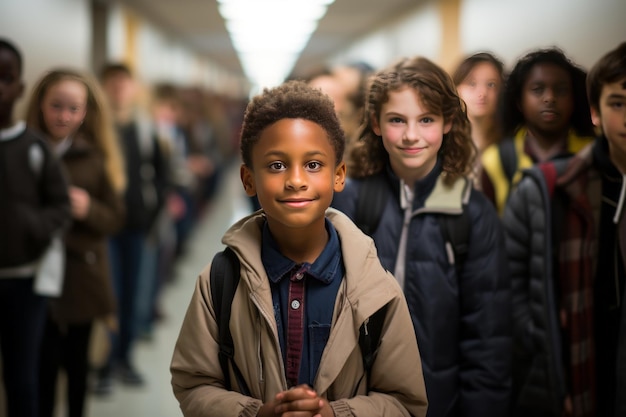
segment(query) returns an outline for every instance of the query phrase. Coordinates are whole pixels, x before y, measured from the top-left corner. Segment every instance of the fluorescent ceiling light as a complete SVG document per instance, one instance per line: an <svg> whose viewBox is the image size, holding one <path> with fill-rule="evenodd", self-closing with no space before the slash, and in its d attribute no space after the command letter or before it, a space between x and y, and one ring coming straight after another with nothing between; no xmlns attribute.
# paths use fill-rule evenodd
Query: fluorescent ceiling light
<svg viewBox="0 0 626 417"><path fill-rule="evenodd" d="M325 15L327 8L334 0L217 0L220 13L225 20L227 29L246 75L256 89L275 86L283 82L293 68L298 57L308 42L312 33L316 30L319 20Z"/></svg>

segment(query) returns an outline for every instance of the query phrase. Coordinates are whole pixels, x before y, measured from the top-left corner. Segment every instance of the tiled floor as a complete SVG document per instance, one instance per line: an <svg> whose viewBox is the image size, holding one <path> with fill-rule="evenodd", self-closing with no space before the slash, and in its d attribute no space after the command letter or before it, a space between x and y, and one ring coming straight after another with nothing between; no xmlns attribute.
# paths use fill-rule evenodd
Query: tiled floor
<svg viewBox="0 0 626 417"><path fill-rule="evenodd" d="M88 398L88 417L173 417L182 415L171 389L169 367L174 344L199 272L210 260L215 252L222 249L221 238L229 225L250 212L250 205L243 192L239 177L239 166L235 162L227 170L214 201L197 227L190 239L187 252L176 268L176 280L163 290L162 307L166 315L166 320L157 326L153 341L149 342L139 342L136 347L135 356L137 368L143 373L147 382L146 387L138 389L116 384L113 395L105 399L93 397Z"/></svg>

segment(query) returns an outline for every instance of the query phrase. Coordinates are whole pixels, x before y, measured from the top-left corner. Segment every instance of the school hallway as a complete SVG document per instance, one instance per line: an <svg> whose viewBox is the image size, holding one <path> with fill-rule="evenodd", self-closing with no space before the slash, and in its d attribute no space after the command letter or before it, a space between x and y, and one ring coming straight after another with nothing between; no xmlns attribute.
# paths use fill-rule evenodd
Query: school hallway
<svg viewBox="0 0 626 417"><path fill-rule="evenodd" d="M244 193L239 178L239 162L235 160L226 167L217 192L189 239L186 251L175 267L175 277L163 290L161 298L161 306L166 318L156 325L153 340L149 341L137 341L134 356L137 369L143 374L147 385L141 388L128 387L116 382L112 395L105 398L97 397L91 394L87 401L87 417L168 417L183 416L171 389L169 367L175 342L199 273L217 251L222 250L221 237L230 225L236 220L250 213L251 205Z"/></svg>

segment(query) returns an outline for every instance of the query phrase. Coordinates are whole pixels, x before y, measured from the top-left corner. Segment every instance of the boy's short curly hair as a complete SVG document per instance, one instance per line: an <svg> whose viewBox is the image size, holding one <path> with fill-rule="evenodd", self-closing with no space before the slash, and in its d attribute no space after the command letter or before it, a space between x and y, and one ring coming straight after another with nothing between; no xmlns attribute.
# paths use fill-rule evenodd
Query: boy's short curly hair
<svg viewBox="0 0 626 417"><path fill-rule="evenodd" d="M600 98L604 85L626 80L626 42L623 42L614 49L605 54L592 68L589 72L587 78L587 93L590 106L596 109L600 109Z"/></svg>
<svg viewBox="0 0 626 417"><path fill-rule="evenodd" d="M316 123L324 129L334 149L336 157L336 165L342 161L345 144L344 133L335 112L333 101L319 90L309 87L304 81L292 80L271 89L264 89L262 93L254 97L249 103L245 112L240 138L240 146L241 156L244 164L252 169L252 149L259 139L264 129L282 119L304 119Z"/></svg>

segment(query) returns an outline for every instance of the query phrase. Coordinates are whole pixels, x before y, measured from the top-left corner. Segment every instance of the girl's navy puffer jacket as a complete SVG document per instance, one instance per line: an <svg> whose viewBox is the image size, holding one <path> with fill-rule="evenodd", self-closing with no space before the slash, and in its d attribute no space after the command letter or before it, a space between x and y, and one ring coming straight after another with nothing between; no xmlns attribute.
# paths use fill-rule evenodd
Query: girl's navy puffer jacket
<svg viewBox="0 0 626 417"><path fill-rule="evenodd" d="M485 196L472 188L468 179L460 178L452 188L444 186L441 175L441 169L438 164L429 175L416 183L406 245L404 292L409 306L420 350L429 404L428 417L459 416L508 416L511 382L511 292L502 227L495 209ZM388 167L385 174L389 185L380 222L373 234L379 257L384 267L394 273L397 254L403 252L400 247L404 215L400 195L400 181ZM460 215L464 209L470 221L469 250L460 276L457 275L440 227L440 216ZM345 213L354 220L362 181L354 179L347 183L344 191L335 195L333 206Z"/></svg>

